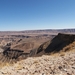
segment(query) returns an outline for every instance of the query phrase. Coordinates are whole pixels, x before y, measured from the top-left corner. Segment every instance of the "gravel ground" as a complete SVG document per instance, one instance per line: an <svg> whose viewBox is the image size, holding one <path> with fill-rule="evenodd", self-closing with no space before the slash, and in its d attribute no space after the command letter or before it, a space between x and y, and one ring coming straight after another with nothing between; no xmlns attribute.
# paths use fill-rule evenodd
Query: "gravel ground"
<svg viewBox="0 0 75 75"><path fill-rule="evenodd" d="M44 55L40 57L30 57L24 60L19 61L16 63L12 65L7 64L7 65L1 68L0 69L0 75L75 75L75 51L71 52L72 51L65 53L67 54L59 55L61 54L57 55L51 55L53 56L48 55Z"/></svg>

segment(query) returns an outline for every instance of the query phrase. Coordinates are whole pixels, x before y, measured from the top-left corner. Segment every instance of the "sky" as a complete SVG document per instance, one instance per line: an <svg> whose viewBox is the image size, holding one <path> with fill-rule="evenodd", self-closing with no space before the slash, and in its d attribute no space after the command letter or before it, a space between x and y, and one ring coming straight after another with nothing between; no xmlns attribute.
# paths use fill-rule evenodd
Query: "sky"
<svg viewBox="0 0 75 75"><path fill-rule="evenodd" d="M26 30L47 29L58 29L75 28L75 0L0 0L0 31L13 31Z"/></svg>

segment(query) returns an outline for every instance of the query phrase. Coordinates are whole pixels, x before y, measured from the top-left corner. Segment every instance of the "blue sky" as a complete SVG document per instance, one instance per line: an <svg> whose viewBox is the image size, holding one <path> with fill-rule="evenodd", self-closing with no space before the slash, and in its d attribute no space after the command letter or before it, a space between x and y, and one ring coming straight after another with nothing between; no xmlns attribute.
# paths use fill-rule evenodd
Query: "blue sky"
<svg viewBox="0 0 75 75"><path fill-rule="evenodd" d="M58 29L71 28L75 28L75 0L0 0L0 31L4 31L17 30L15 31L20 30L28 30L43 29Z"/></svg>

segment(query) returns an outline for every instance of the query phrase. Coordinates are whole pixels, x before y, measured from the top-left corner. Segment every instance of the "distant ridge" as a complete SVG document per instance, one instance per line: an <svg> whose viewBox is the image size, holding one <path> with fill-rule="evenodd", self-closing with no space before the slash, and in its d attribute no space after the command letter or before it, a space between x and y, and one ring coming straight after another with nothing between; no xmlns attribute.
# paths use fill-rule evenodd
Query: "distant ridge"
<svg viewBox="0 0 75 75"><path fill-rule="evenodd" d="M40 29L42 30L29 30L17 31L0 31L0 35L17 35L21 34L19 35L26 34L52 34L57 35L59 33L64 33L75 34L75 29L42 29L44 30Z"/></svg>
<svg viewBox="0 0 75 75"><path fill-rule="evenodd" d="M75 28L73 29L42 29L30 30L21 30L15 31L17 30L13 31L0 31L1 32L24 32L37 31L66 31L75 32Z"/></svg>

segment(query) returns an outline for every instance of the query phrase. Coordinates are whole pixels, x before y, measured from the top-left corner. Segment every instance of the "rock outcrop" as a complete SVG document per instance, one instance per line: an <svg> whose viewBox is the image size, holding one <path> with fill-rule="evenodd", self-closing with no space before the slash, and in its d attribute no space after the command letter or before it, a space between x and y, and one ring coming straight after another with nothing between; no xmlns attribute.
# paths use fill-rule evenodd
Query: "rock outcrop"
<svg viewBox="0 0 75 75"><path fill-rule="evenodd" d="M37 50L35 54L39 56L39 55L48 54L54 53L65 52L73 49L74 47L75 49L75 35L71 34L65 34L59 33L58 35L54 37L51 41L46 42L41 45L40 46Z"/></svg>
<svg viewBox="0 0 75 75"><path fill-rule="evenodd" d="M25 59L25 58L29 57L29 53L24 53L24 51L18 50L9 49L11 48L6 46L2 48L1 47L0 58L0 64L1 62L4 63L13 63L18 61L19 60Z"/></svg>

